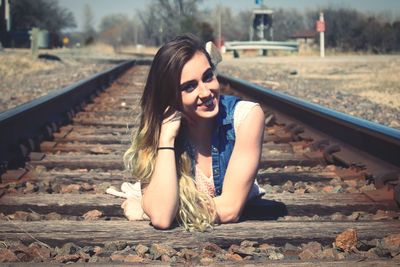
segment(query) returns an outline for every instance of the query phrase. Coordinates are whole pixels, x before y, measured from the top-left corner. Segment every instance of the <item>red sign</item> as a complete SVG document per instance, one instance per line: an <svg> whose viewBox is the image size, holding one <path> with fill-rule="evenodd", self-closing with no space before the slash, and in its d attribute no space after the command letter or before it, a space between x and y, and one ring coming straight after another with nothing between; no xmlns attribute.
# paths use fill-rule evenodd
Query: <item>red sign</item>
<svg viewBox="0 0 400 267"><path fill-rule="evenodd" d="M316 31L319 32L325 32L325 22L323 21L318 20L316 23Z"/></svg>

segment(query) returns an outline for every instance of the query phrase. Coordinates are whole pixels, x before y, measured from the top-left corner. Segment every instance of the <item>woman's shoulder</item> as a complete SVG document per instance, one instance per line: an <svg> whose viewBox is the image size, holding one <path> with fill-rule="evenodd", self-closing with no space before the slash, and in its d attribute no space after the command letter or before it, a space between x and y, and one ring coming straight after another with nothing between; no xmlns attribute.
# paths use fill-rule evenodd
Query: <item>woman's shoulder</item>
<svg viewBox="0 0 400 267"><path fill-rule="evenodd" d="M253 109L253 108L261 106L259 104L255 102L247 101L242 100L237 103L235 107L233 119L235 132L237 132L240 126L243 122L246 119Z"/></svg>
<svg viewBox="0 0 400 267"><path fill-rule="evenodd" d="M251 110L253 107L258 106L259 106L259 103L250 101L242 100L238 101L238 102L235 107L235 112L236 114L237 110Z"/></svg>

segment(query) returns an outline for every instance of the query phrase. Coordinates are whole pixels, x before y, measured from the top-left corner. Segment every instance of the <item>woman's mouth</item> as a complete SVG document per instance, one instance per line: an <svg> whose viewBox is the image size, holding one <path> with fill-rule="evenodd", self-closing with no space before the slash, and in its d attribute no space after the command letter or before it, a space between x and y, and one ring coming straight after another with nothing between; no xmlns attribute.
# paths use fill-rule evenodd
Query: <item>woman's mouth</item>
<svg viewBox="0 0 400 267"><path fill-rule="evenodd" d="M209 99L205 102L202 104L208 107L212 106L214 104L214 100L213 102L214 98L213 97Z"/></svg>
<svg viewBox="0 0 400 267"><path fill-rule="evenodd" d="M213 96L209 98L203 102L198 106L201 106L206 107L208 109L213 108L215 105L215 101L214 103L215 97Z"/></svg>

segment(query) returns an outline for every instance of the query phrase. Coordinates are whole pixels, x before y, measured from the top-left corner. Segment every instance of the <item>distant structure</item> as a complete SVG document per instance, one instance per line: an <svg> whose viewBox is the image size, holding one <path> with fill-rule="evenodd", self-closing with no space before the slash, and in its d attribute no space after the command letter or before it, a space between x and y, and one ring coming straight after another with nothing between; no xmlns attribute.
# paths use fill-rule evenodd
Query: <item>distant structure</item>
<svg viewBox="0 0 400 267"><path fill-rule="evenodd" d="M313 45L317 36L317 32L310 30L304 30L302 31L297 31L293 33L290 37L290 39L298 40L296 41L300 43L300 44L304 44Z"/></svg>
<svg viewBox="0 0 400 267"><path fill-rule="evenodd" d="M269 30L269 40L273 40L273 35L272 18L273 10L269 9L264 5L264 1L262 0L256 0L255 3L260 7L253 10L252 25L250 28L250 41L257 40L267 40L266 35L267 37L267 33Z"/></svg>
<svg viewBox="0 0 400 267"><path fill-rule="evenodd" d="M252 50L259 50L265 57L268 53L268 51L275 50L281 50L297 52L298 51L299 45L297 41L281 41L279 42L273 41L273 28L272 26L273 22L272 18L273 10L267 8L264 4L263 0L256 0L255 3L260 7L253 10L252 24L250 27L249 41L235 41L225 42L224 50L228 52L232 50L234 57L239 57L239 51ZM266 37L269 30L269 41Z"/></svg>
<svg viewBox="0 0 400 267"><path fill-rule="evenodd" d="M27 48L31 47L32 36L32 28L26 28L18 29L12 25L11 20L11 10L13 9L13 5L11 0L0 0L0 47L17 48ZM58 46L62 45L60 37L57 33L51 33L44 29L39 29L37 37L38 48L49 48Z"/></svg>
<svg viewBox="0 0 400 267"><path fill-rule="evenodd" d="M297 31L293 33L290 37L291 40L296 40L299 45L299 51L306 52L315 50L316 46L317 32L312 30L300 30L302 31Z"/></svg>
<svg viewBox="0 0 400 267"><path fill-rule="evenodd" d="M269 29L270 35L270 40L273 40L273 35L272 18L273 10L265 8L266 7L261 7L261 8L253 10L253 24L251 30L250 39L251 41L255 39L254 36L254 31L256 35L258 40L267 40L266 37L266 33Z"/></svg>

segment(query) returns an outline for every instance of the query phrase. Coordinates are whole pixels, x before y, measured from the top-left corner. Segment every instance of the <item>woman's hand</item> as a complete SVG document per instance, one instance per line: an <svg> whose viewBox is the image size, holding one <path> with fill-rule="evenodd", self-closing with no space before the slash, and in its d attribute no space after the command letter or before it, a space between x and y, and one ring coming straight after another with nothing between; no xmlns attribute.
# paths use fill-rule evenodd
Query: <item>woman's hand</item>
<svg viewBox="0 0 400 267"><path fill-rule="evenodd" d="M181 123L182 114L178 111L170 111L168 106L164 114L173 112L172 113L172 114L163 120L161 127L161 131L160 135L159 146L168 146L173 147L175 139L178 134Z"/></svg>
<svg viewBox="0 0 400 267"><path fill-rule="evenodd" d="M135 197L131 197L124 201L121 206L123 208L124 214L130 221L141 220L147 220L149 219L147 215L144 212L142 208L140 199L139 199Z"/></svg>

